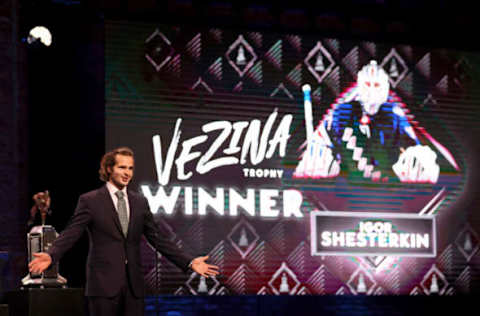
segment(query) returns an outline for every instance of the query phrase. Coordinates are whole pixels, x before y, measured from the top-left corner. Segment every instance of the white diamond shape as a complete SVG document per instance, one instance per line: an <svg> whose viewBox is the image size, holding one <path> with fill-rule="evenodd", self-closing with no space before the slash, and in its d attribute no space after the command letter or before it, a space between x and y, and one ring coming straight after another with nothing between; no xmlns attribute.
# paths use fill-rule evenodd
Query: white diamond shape
<svg viewBox="0 0 480 316"><path fill-rule="evenodd" d="M468 263L471 259L480 248L478 241L480 240L478 234L474 231L468 223L467 223L464 229L460 232L455 241L455 243L460 252L464 255ZM471 242L475 242L470 253L466 253L468 252L464 249L464 244L467 232L472 238L471 237Z"/></svg>
<svg viewBox="0 0 480 316"><path fill-rule="evenodd" d="M393 57L400 65L401 65L403 69L395 81L389 76L389 80L392 86L395 88L398 84L405 76L408 72L408 69L404 61L394 48L391 49L391 50L383 60L380 66L388 73L387 70L385 70L384 66L392 60Z"/></svg>
<svg viewBox="0 0 480 316"><path fill-rule="evenodd" d="M304 60L304 62L308 69L317 80L320 84L326 76L330 73L335 65L335 62L326 48L322 45L320 41L319 41L313 49L309 52L307 56ZM324 57L326 57L329 62L329 64L326 68L320 76L317 71L315 71L314 67L310 64L309 60L314 56L316 56L319 51L321 52Z"/></svg>
<svg viewBox="0 0 480 316"><path fill-rule="evenodd" d="M294 272L287 266L285 262L282 262L281 266L280 267L274 274L268 283L273 292L277 295L280 295L280 291L276 289L273 283L282 273L287 273L290 277L295 283L295 286L291 287L290 292L289 290L289 295L294 295L296 291L301 284L299 280L297 278Z"/></svg>
<svg viewBox="0 0 480 316"><path fill-rule="evenodd" d="M430 289L426 287L426 282L429 280L431 276L435 275L437 276L442 280L443 284L442 288L440 289L438 294L440 295L444 294L444 293L448 286L448 282L446 278L442 272L437 268L435 263L425 275L421 283L420 284L421 286L424 290L427 295L430 295Z"/></svg>
<svg viewBox="0 0 480 316"><path fill-rule="evenodd" d="M153 65L157 72L171 59L173 55L173 51L159 64L158 64L147 54L145 54L146 59ZM159 36L168 46L171 46L171 43L165 35L157 29L145 40L145 44L151 41L155 36Z"/></svg>
<svg viewBox="0 0 480 316"><path fill-rule="evenodd" d="M259 240L259 237L252 225L242 218L232 229L230 233L227 237L231 243L235 250L237 250L242 257L242 259L245 259L246 257L256 245L258 240ZM255 237L253 241L249 243L246 250L244 251L239 247L235 241L233 241L232 237L235 233L235 231L241 227L242 226L246 226Z"/></svg>
<svg viewBox="0 0 480 316"><path fill-rule="evenodd" d="M236 71L239 75L241 77L252 67L257 59L257 56L254 51L251 45L246 41L242 35L239 35L239 36L235 42L231 45L230 46L225 55L227 60L229 63ZM230 57L230 53L238 47L238 45L243 45L248 51L252 56L252 57L243 70L237 67L237 65L232 61Z"/></svg>
<svg viewBox="0 0 480 316"><path fill-rule="evenodd" d="M369 272L361 267L359 267L350 277L346 284L350 290L354 295L358 295L356 288L356 284L353 283L357 276L361 273L362 273L364 277L369 278L367 279L371 282L371 286L367 289L366 295L370 295L377 284L373 277L371 276Z"/></svg>
<svg viewBox="0 0 480 316"><path fill-rule="evenodd" d="M193 295L198 295L197 291L191 286L192 281L197 277L200 277L200 275L195 272L193 272L188 279L185 284ZM208 276L208 280L213 280L214 284L209 290L208 288L208 295L212 295L218 287L220 284L220 283L214 276L210 276L209 278Z"/></svg>

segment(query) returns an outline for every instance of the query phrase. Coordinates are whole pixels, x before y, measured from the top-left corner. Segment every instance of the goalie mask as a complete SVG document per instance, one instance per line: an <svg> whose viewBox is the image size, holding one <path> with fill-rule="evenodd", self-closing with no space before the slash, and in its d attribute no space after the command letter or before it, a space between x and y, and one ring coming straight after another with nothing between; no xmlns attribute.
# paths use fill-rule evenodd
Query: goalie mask
<svg viewBox="0 0 480 316"><path fill-rule="evenodd" d="M363 112L369 115L375 115L378 111L381 105L387 101L389 89L389 78L385 71L378 65L376 61L372 60L369 64L365 66L359 71L357 79L358 93L357 99L362 105Z"/></svg>

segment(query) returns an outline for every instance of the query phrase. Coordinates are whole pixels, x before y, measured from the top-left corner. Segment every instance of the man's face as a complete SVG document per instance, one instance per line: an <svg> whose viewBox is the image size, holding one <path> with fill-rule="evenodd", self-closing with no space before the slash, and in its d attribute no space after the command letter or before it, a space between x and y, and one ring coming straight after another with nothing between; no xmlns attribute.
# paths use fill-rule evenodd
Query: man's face
<svg viewBox="0 0 480 316"><path fill-rule="evenodd" d="M109 170L111 172L109 180L120 190L127 186L131 179L133 175L134 161L133 157L117 154L115 157L116 164Z"/></svg>

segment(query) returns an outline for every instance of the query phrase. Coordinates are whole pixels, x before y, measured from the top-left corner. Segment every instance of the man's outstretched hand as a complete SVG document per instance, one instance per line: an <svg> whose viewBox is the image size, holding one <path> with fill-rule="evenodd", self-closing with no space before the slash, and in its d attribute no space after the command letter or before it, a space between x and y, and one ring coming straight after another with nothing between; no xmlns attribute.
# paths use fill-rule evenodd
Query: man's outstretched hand
<svg viewBox="0 0 480 316"><path fill-rule="evenodd" d="M198 257L194 259L193 260L191 266L192 270L205 277L214 276L218 275L219 273L218 268L219 270L218 266L207 264L205 261L210 257L206 256L202 256L204 257Z"/></svg>
<svg viewBox="0 0 480 316"><path fill-rule="evenodd" d="M49 254L39 252L41 253L35 253L32 255L36 258L30 262L29 265L29 271L33 273L41 273L47 269L50 265L52 262L52 260Z"/></svg>

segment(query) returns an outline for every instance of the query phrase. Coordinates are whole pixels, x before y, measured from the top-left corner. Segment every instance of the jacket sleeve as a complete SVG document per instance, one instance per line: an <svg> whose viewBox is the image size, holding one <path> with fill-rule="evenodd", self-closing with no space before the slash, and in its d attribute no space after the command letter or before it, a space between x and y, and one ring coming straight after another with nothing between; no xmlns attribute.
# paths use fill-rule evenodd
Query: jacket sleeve
<svg viewBox="0 0 480 316"><path fill-rule="evenodd" d="M194 258L193 256L187 253L171 240L170 236L160 230L154 220L147 201L144 197L142 199L144 206L144 222L143 233L147 240L153 247L170 261L185 272L189 270L189 265Z"/></svg>
<svg viewBox="0 0 480 316"><path fill-rule="evenodd" d="M91 212L87 205L84 197L80 196L76 209L67 226L54 241L51 247L47 252L52 258L52 264L57 263L62 257L66 251L70 249L81 236L91 220Z"/></svg>

